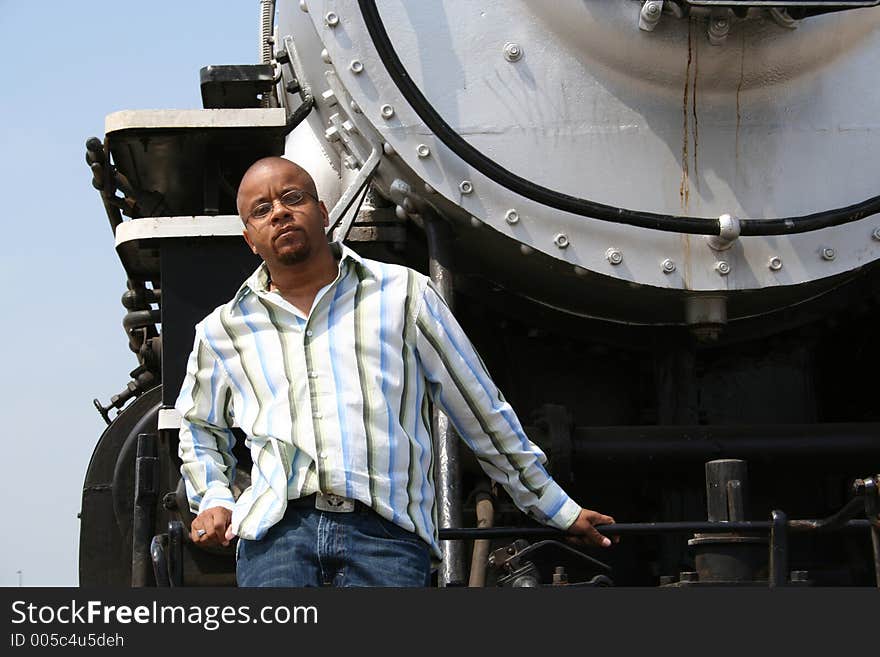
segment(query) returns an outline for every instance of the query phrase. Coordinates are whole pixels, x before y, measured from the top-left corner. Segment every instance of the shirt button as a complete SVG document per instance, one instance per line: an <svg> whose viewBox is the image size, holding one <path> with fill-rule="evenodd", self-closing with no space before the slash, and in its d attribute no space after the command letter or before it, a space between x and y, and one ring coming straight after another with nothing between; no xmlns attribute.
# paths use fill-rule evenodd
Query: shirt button
<svg viewBox="0 0 880 657"><path fill-rule="evenodd" d="M313 331L309 329L310 330L306 330L305 334L307 337L311 337L313 335Z"/></svg>
<svg viewBox="0 0 880 657"><path fill-rule="evenodd" d="M313 414L313 417L316 419L320 419L322 418L322 414L319 412L317 412Z"/></svg>
<svg viewBox="0 0 880 657"><path fill-rule="evenodd" d="M314 379L318 378L318 374L314 372L309 372L308 375L309 378Z"/></svg>
<svg viewBox="0 0 880 657"><path fill-rule="evenodd" d="M326 452L321 452L318 456L322 459L326 459L328 455Z"/></svg>

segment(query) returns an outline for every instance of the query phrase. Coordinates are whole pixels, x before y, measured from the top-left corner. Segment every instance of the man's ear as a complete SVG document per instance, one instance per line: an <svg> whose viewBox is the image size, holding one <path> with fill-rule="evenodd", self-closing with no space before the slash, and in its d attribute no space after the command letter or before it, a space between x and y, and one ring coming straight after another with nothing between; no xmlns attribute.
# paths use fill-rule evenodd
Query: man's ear
<svg viewBox="0 0 880 657"><path fill-rule="evenodd" d="M323 201L319 201L319 208L323 217L323 224L325 227L329 226L329 214L326 206Z"/></svg>
<svg viewBox="0 0 880 657"><path fill-rule="evenodd" d="M254 254L258 255L257 249L249 236L246 226L243 230L243 236L246 242Z"/></svg>

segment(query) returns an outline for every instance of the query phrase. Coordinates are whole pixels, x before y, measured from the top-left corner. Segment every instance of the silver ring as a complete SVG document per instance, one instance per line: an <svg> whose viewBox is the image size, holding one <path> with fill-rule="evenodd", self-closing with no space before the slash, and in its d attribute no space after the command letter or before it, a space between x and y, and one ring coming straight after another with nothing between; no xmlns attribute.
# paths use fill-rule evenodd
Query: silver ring
<svg viewBox="0 0 880 657"><path fill-rule="evenodd" d="M200 537L204 536L207 532L205 529L197 529L196 533L198 537Z"/></svg>

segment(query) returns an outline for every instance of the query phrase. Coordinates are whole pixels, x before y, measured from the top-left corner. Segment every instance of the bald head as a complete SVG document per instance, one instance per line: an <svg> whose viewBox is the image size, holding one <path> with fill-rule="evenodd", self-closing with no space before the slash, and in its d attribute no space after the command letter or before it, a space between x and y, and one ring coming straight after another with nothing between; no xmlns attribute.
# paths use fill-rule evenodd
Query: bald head
<svg viewBox="0 0 880 657"><path fill-rule="evenodd" d="M260 159L255 162L246 170L239 185L236 202L239 215L244 218L250 211L250 204L255 193L269 185L277 179L283 178L295 181L297 188L307 192L314 197L318 198L315 184L310 174L300 166L290 160L281 157L273 156Z"/></svg>

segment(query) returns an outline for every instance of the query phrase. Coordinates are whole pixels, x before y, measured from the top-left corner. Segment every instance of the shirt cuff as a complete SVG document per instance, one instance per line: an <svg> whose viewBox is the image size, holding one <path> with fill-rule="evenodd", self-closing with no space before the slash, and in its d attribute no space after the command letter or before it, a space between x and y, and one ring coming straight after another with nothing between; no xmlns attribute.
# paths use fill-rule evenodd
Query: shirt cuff
<svg viewBox="0 0 880 657"><path fill-rule="evenodd" d="M572 499L566 495L566 500L556 513L551 517L548 518L547 524L561 530L566 531L575 521L583 508Z"/></svg>
<svg viewBox="0 0 880 657"><path fill-rule="evenodd" d="M222 507L231 510L235 507L235 502L231 492L228 488L209 489L205 494L199 506L199 514L211 508Z"/></svg>

